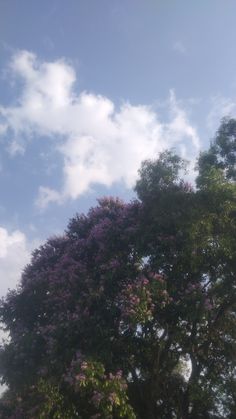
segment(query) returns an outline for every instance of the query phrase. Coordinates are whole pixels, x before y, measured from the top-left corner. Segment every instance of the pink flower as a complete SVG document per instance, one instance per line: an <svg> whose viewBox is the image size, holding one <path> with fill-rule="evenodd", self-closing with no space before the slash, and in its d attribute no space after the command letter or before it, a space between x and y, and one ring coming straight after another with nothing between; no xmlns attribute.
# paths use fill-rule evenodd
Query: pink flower
<svg viewBox="0 0 236 419"><path fill-rule="evenodd" d="M86 361L83 361L81 365L81 370L86 370L88 366L88 365Z"/></svg>
<svg viewBox="0 0 236 419"><path fill-rule="evenodd" d="M205 306L206 310L210 310L214 307L213 306L208 298L207 298L204 303L204 308Z"/></svg>
<svg viewBox="0 0 236 419"><path fill-rule="evenodd" d="M116 376L118 379L122 378L123 372L122 374L122 370L118 370L116 374Z"/></svg>
<svg viewBox="0 0 236 419"><path fill-rule="evenodd" d="M92 401L95 406L99 406L100 403L103 398L103 396L100 392L96 391L95 390L92 397Z"/></svg>
<svg viewBox="0 0 236 419"><path fill-rule="evenodd" d="M112 403L110 404L114 404L116 399L116 394L113 392L114 393L110 393L108 397L108 400Z"/></svg>
<svg viewBox="0 0 236 419"><path fill-rule="evenodd" d="M85 381L86 380L86 376L84 374L80 373L76 375L75 378L77 381Z"/></svg>
<svg viewBox="0 0 236 419"><path fill-rule="evenodd" d="M149 280L146 278L144 278L143 281L143 285L148 285L149 284Z"/></svg>

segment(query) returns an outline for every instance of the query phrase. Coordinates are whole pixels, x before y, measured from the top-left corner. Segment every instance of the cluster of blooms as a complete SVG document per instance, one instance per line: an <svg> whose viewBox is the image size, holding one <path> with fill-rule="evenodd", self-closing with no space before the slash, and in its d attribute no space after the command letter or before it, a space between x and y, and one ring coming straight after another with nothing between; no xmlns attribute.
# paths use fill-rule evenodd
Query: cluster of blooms
<svg viewBox="0 0 236 419"><path fill-rule="evenodd" d="M134 262L133 250L135 245L139 219L137 215L142 205L137 202L127 204L115 199L104 199L99 202L99 206L90 210L87 216L81 216L72 220L64 237L50 239L34 253L31 264L26 268L22 278L21 289L10 294L6 303L9 315L17 319L12 322L11 335L14 339L14 358L15 364L20 366L22 375L27 375L29 367L29 351L35 355L30 360L31 373L37 381L40 376L46 379L58 369L62 375L63 361L71 358L72 347L80 334L92 341L91 329L98 320L94 318L94 307L97 307L99 298L106 298L109 303L114 301L113 295L124 286L124 269L138 272ZM81 392L83 387L91 388L91 400L95 404L102 393L102 398L99 407L104 406L108 409L119 409L129 406L127 399L124 379L118 373L113 377L102 372L97 372L98 364L89 364L89 368L77 360L76 367L71 375L67 374L66 380L74 390ZM93 382L89 371L97 377L97 383ZM66 348L59 342L66 342ZM115 308L113 316L119 311ZM111 279L116 286L111 286ZM117 276L122 279L117 282ZM122 417L120 410L118 417ZM25 304L26 299L30 304ZM27 334L27 339L23 337Z"/></svg>
<svg viewBox="0 0 236 419"><path fill-rule="evenodd" d="M213 305L211 301L211 300L207 294L205 289L202 285L201 283L189 283L185 291L185 294L190 302L191 302L192 304L193 300L199 304L200 303L203 308L207 311L209 311L213 309Z"/></svg>
<svg viewBox="0 0 236 419"><path fill-rule="evenodd" d="M162 309L173 300L169 295L166 289L166 282L163 275L151 272L150 272L145 275L141 274L134 282L130 282L122 292L120 304L121 304L121 323L132 325L143 324L153 319L156 313Z"/></svg>
<svg viewBox="0 0 236 419"><path fill-rule="evenodd" d="M130 251L129 248L135 241L135 236L137 233L137 228L139 218L137 215L141 208L141 204L137 201L127 204L118 199L110 198L104 198L99 201L99 206L90 209L87 216L83 215L75 218L69 223L68 235L70 239L70 249L69 254L74 256L75 260L83 260L86 269L93 269L106 271L119 269L121 263L119 254L125 255L127 260ZM73 250L72 248L71 243L73 243Z"/></svg>
<svg viewBox="0 0 236 419"><path fill-rule="evenodd" d="M84 393L87 396L90 392L90 401L92 408L95 412L94 413L93 418L104 417L112 417L114 412L121 417L134 418L133 411L128 402L128 398L126 393L127 385L121 370L120 370L115 373L106 373L103 364L97 361L87 360L78 352L72 362L70 367L64 377L65 382L69 384L72 389L82 397Z"/></svg>
<svg viewBox="0 0 236 419"><path fill-rule="evenodd" d="M212 310L213 309L213 305L210 300L209 298L205 298L204 304L204 308L208 311Z"/></svg>
<svg viewBox="0 0 236 419"><path fill-rule="evenodd" d="M113 234L117 228L127 229L133 228L137 223L137 214L141 207L140 203L136 201L127 204L117 198L104 198L99 200L99 206L90 209L87 216L84 215L74 218L69 225L68 235L76 239L86 239L86 245L90 244L92 240L99 241L103 240L106 233L112 230Z"/></svg>
<svg viewBox="0 0 236 419"><path fill-rule="evenodd" d="M185 289L185 294L188 295L192 295L196 294L195 295L199 293L202 293L202 287L200 283L189 283L187 286L186 291Z"/></svg>
<svg viewBox="0 0 236 419"><path fill-rule="evenodd" d="M67 232L63 238L54 238L49 240L34 253L31 265L26 268L22 280L22 293L32 305L31 318L26 312L26 307L20 307L19 311L20 315L16 322L12 322L12 335L15 339L16 358L24 357L21 350L25 346L24 335L29 326L32 333L30 342L32 349L41 345L42 351L47 357L47 363L51 363L59 349L58 341L62 338L68 342L73 341L73 334L77 334L92 317L91 309L100 297L104 297L106 285L112 276L116 278L128 264L128 260L134 240L132 239L136 233L138 221L137 213L140 209L140 204L136 202L127 204L117 199L107 198L100 201L98 206L90 210L87 216L81 216L72 220ZM45 372L41 373L41 356L35 362L36 374L46 376ZM11 301L14 308L17 292L13 292L9 297L8 306Z"/></svg>

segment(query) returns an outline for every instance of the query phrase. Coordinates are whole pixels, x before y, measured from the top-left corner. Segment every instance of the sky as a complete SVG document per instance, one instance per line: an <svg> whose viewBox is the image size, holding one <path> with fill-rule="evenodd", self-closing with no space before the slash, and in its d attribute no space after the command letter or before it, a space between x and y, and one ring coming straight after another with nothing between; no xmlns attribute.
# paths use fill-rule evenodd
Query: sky
<svg viewBox="0 0 236 419"><path fill-rule="evenodd" d="M77 213L83 213L96 203L96 199L105 195L114 195L129 201L135 197L133 189L141 162L149 158L157 158L161 151L171 148L190 161L190 179L194 179L194 162L200 151L207 148L224 116L236 116L236 4L235 0L73 0L0 0L0 236L0 296L5 295L8 289L16 286L23 268L29 261L32 250L53 235L63 234L70 218Z"/></svg>

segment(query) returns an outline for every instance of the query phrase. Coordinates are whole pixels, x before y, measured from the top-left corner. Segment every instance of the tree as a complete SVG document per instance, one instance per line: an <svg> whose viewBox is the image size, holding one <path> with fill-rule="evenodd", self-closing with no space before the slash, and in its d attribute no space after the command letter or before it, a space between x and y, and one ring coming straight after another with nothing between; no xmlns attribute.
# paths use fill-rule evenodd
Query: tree
<svg viewBox="0 0 236 419"><path fill-rule="evenodd" d="M215 138L210 147L208 151L200 154L199 163L199 173L198 184L200 185L201 180L203 175L208 172L208 170L213 168L220 169L224 172L226 179L236 181L236 120L229 118L224 118L218 130Z"/></svg>
<svg viewBox="0 0 236 419"><path fill-rule="evenodd" d="M157 161L145 161L140 170L136 190L139 199L127 204L118 199L106 198L99 200L97 207L90 209L87 215L75 215L63 236L51 238L33 254L31 262L25 269L19 287L2 300L0 309L1 319L10 337L0 351L0 372L9 389L2 397L0 409L3 418L138 418L161 419L234 418L236 410L236 381L235 366L236 344L236 216L235 153L234 120L224 120L209 151L200 155L198 162L197 190L180 178L185 164L179 157L170 152L162 153Z"/></svg>

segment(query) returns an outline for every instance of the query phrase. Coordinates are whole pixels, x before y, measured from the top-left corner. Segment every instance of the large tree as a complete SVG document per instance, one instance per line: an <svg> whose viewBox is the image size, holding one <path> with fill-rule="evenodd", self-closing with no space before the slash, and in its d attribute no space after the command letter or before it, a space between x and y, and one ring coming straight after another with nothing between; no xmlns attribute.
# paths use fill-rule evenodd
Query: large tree
<svg viewBox="0 0 236 419"><path fill-rule="evenodd" d="M8 388L1 401L0 410L3 418L125 418L172 419L223 418L232 419L236 417L236 200L236 120L224 120L209 151L201 154L198 163L197 188L193 187L180 178L185 164L179 157L169 152L162 153L157 160L143 162L136 190L139 199L127 204L118 199L106 198L99 200L97 207L90 209L87 215L77 215L70 222L64 235L50 239L33 254L31 262L25 269L18 288L7 295L0 307L1 320L10 337L0 351L0 372Z"/></svg>

